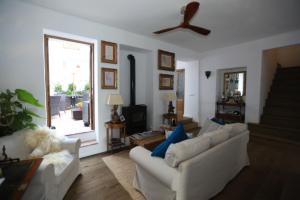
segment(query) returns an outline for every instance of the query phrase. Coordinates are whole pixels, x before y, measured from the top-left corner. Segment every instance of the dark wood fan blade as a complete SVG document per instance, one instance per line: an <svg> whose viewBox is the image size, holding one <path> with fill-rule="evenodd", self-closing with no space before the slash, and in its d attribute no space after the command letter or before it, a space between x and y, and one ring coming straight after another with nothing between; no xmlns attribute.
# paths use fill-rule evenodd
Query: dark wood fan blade
<svg viewBox="0 0 300 200"><path fill-rule="evenodd" d="M181 27L182 26L177 26L175 27L174 27L163 29L152 33L156 34L159 34L173 30Z"/></svg>
<svg viewBox="0 0 300 200"><path fill-rule="evenodd" d="M190 29L194 31L203 35L208 35L211 31L207 29L201 27L190 25L188 25L184 28Z"/></svg>
<svg viewBox="0 0 300 200"><path fill-rule="evenodd" d="M184 22L182 23L188 24L189 22L193 17L199 8L200 3L198 2L192 2L188 4L185 9L184 18Z"/></svg>

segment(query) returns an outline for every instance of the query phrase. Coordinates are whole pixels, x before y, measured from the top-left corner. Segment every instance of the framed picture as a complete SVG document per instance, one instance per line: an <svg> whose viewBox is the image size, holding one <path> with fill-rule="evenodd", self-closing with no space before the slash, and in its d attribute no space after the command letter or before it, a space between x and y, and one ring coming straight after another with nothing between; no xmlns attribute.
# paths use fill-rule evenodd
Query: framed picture
<svg viewBox="0 0 300 200"><path fill-rule="evenodd" d="M115 43L105 41L101 41L101 62L106 63L117 64L117 44Z"/></svg>
<svg viewBox="0 0 300 200"><path fill-rule="evenodd" d="M160 70L175 71L175 53L164 51L162 50L158 50L158 69Z"/></svg>
<svg viewBox="0 0 300 200"><path fill-rule="evenodd" d="M159 74L159 89L162 90L173 90L174 76L175 75L163 74Z"/></svg>
<svg viewBox="0 0 300 200"><path fill-rule="evenodd" d="M101 80L102 78L101 84L101 88L104 89L117 89L117 69L107 68L102 68L101 71Z"/></svg>

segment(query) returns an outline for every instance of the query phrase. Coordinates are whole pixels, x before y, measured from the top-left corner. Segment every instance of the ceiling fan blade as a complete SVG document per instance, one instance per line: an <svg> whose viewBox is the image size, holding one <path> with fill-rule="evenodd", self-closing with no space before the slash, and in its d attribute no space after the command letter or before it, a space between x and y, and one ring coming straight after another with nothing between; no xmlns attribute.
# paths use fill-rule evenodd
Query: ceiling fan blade
<svg viewBox="0 0 300 200"><path fill-rule="evenodd" d="M191 25L187 25L185 28L192 30L200 34L204 35L208 35L211 31L207 29L200 27Z"/></svg>
<svg viewBox="0 0 300 200"><path fill-rule="evenodd" d="M178 26L174 27L163 29L152 33L156 34L160 34L166 32L171 31L175 29L179 28L182 26Z"/></svg>
<svg viewBox="0 0 300 200"><path fill-rule="evenodd" d="M184 18L184 22L182 23L188 24L189 22L193 17L199 8L200 4L199 2L192 2L188 4L185 9Z"/></svg>

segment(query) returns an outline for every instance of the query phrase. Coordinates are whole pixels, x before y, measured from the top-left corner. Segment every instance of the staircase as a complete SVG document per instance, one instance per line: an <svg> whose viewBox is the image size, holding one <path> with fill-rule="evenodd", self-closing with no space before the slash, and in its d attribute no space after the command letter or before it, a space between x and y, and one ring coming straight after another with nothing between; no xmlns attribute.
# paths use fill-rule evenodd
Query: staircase
<svg viewBox="0 0 300 200"><path fill-rule="evenodd" d="M249 123L249 129L252 135L265 138L293 143L300 144L300 66L298 67L282 68L278 68L275 76L273 82L260 122L260 124Z"/></svg>
<svg viewBox="0 0 300 200"><path fill-rule="evenodd" d="M193 133L193 135L197 135L199 132L201 128L198 125L198 123L194 122L192 118L186 117L182 117L184 118L178 121L178 122L182 123L184 126L185 132L189 133Z"/></svg>

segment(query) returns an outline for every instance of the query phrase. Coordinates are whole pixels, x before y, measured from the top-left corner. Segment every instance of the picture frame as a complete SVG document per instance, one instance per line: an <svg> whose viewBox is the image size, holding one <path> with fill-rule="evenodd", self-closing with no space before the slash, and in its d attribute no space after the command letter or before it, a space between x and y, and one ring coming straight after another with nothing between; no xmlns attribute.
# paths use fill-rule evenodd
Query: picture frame
<svg viewBox="0 0 300 200"><path fill-rule="evenodd" d="M112 42L105 41L101 41L101 62L104 63L117 64L117 44Z"/></svg>
<svg viewBox="0 0 300 200"><path fill-rule="evenodd" d="M174 75L166 74L159 74L159 89L162 90L173 90L174 86Z"/></svg>
<svg viewBox="0 0 300 200"><path fill-rule="evenodd" d="M158 52L158 69L161 70L171 71L175 71L175 53L170 52L159 49Z"/></svg>
<svg viewBox="0 0 300 200"><path fill-rule="evenodd" d="M117 89L117 69L109 68L102 68L101 71L101 88L104 89Z"/></svg>

